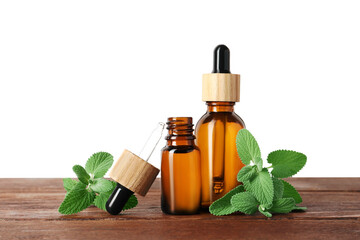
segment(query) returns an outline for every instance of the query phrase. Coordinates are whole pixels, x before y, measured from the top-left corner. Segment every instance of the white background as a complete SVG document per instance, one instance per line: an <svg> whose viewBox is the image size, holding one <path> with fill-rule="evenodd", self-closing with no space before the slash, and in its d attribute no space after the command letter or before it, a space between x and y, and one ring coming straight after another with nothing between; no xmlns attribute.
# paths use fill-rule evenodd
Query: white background
<svg viewBox="0 0 360 240"><path fill-rule="evenodd" d="M236 110L258 141L265 159L269 152L280 148L300 151L308 156L307 166L296 176L303 177L359 177L360 158L359 154L360 118L359 114L360 50L360 1L180 1L176 3L172 1L50 1L22 1L0 1L0 177L75 177L71 166L84 163L91 154L98 151L108 151L117 159L125 147L137 153L157 123L171 116L193 116L195 123L207 109L201 98L201 75L212 71L212 50L219 43L227 44L231 51L231 72L241 74L241 102L236 105ZM166 144L163 139L151 160L157 167L160 163L159 149Z"/></svg>

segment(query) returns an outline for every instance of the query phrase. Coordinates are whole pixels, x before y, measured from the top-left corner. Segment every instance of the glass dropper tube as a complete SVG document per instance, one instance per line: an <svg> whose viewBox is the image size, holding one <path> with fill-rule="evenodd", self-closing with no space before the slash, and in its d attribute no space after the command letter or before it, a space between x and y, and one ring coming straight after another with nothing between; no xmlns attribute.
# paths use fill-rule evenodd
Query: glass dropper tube
<svg viewBox="0 0 360 240"><path fill-rule="evenodd" d="M118 215L123 209L125 205L129 199L134 193L134 192L117 182L117 185L108 200L106 204L106 209L110 214L114 215ZM165 125L164 123L160 122L157 126L152 132L147 140L144 145L138 156L145 161L146 161L147 163L159 142L162 136Z"/></svg>
<svg viewBox="0 0 360 240"><path fill-rule="evenodd" d="M151 156L159 142L162 136L164 128L165 128L165 123L159 122L158 125L152 132L145 143L138 156L148 162Z"/></svg>

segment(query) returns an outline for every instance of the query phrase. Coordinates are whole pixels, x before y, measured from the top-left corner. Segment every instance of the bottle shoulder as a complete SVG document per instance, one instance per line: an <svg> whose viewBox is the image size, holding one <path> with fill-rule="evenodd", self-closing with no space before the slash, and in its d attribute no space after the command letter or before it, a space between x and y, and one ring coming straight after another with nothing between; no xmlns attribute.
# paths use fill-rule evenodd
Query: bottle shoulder
<svg viewBox="0 0 360 240"><path fill-rule="evenodd" d="M199 120L196 125L196 129L198 129L203 125L208 123L213 122L219 121L236 123L240 125L245 128L245 124L242 118L234 112L206 112Z"/></svg>
<svg viewBox="0 0 360 240"><path fill-rule="evenodd" d="M162 152L166 152L181 153L187 153L195 151L199 151L199 148L195 145L187 145L171 146L167 145L161 149Z"/></svg>

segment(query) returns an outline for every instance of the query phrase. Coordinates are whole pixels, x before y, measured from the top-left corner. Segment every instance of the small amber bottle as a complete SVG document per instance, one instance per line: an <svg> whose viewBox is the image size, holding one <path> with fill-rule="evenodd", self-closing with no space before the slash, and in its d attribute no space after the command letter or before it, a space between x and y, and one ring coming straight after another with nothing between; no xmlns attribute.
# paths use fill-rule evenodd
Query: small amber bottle
<svg viewBox="0 0 360 240"><path fill-rule="evenodd" d="M240 75L230 73L230 50L224 45L220 45L215 48L214 55L214 68L212 73L203 75L203 100L207 105L207 111L198 122L195 129L196 143L201 152L202 199L201 207L208 207L211 203L220 198L239 184L236 178L238 172L244 166L241 161L237 153L236 144L236 136L239 130L245 127L243 120L234 112L234 103L239 101L240 85Z"/></svg>
<svg viewBox="0 0 360 240"><path fill-rule="evenodd" d="M198 213L200 208L201 194L200 158L200 153L194 142L195 137L193 134L193 126L191 117L169 117L167 123L168 135L166 136L167 144L162 150L161 173L161 188L162 192L161 197L161 207L163 212L169 214L194 214Z"/></svg>

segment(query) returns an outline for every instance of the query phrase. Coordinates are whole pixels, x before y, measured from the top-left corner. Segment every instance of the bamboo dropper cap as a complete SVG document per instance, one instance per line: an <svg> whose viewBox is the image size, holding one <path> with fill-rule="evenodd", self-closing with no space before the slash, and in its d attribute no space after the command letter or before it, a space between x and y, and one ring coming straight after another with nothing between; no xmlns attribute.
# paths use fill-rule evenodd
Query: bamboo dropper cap
<svg viewBox="0 0 360 240"><path fill-rule="evenodd" d="M160 170L138 156L126 149L114 165L109 175L112 179L128 189L144 197L148 191L155 180Z"/></svg>
<svg viewBox="0 0 360 240"><path fill-rule="evenodd" d="M106 209L110 214L115 215L119 214L123 209L130 198L135 193L136 193L144 197L149 190L160 170L149 163L148 161L160 140L164 129L165 124L160 122L147 140L143 148L140 152L138 156L126 149L124 151L112 168L109 174L111 178L117 182L117 184L105 205Z"/></svg>
<svg viewBox="0 0 360 240"><path fill-rule="evenodd" d="M208 74L203 74L202 83L202 101L212 101L235 102L240 102L240 74L231 74L230 69L230 51L227 46L223 45L218 45L214 51L214 62L213 60L214 67L212 73Z"/></svg>
<svg viewBox="0 0 360 240"><path fill-rule="evenodd" d="M137 193L142 196L145 196L148 191L155 180L160 170L149 163L148 161L154 151L160 140L164 129L165 125L164 123L159 123L157 127L153 131L147 140L144 146L140 152L139 156L126 149L124 151L112 168L109 174L110 177L122 186L133 192Z"/></svg>

